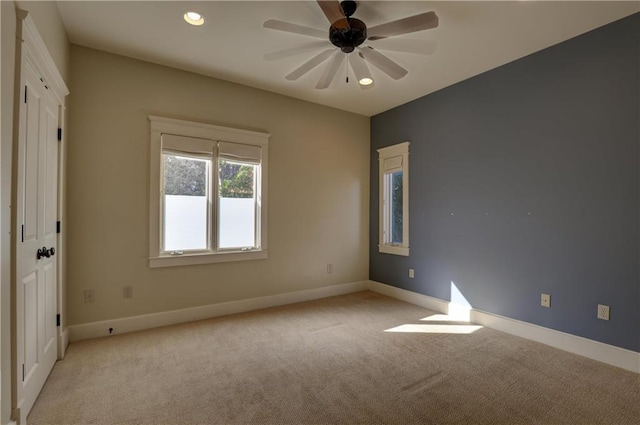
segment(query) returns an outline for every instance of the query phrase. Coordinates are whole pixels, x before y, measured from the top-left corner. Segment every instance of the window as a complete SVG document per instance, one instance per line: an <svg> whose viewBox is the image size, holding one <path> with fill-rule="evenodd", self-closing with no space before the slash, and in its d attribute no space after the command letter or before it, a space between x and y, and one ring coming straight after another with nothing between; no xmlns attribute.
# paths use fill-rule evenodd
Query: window
<svg viewBox="0 0 640 425"><path fill-rule="evenodd" d="M151 126L150 267L160 267L267 258L267 202L266 191L269 134L234 129L173 119L150 116Z"/></svg>
<svg viewBox="0 0 640 425"><path fill-rule="evenodd" d="M379 227L379 252L407 256L409 255L409 212L408 207L409 199L408 180L409 182L408 151L410 141L379 149L378 148L379 160L379 214L380 218Z"/></svg>

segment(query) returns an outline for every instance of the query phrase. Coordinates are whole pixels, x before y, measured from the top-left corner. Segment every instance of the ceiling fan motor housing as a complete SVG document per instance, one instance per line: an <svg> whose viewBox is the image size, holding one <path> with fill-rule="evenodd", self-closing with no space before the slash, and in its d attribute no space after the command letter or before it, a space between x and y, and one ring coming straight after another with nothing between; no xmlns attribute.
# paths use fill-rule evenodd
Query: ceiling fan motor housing
<svg viewBox="0 0 640 425"><path fill-rule="evenodd" d="M346 18L336 21L331 25L329 33L329 38L332 44L341 49L345 53L349 53L353 52L355 48L363 43L367 38L367 27L361 20L354 18ZM348 23L348 25L344 25L345 19Z"/></svg>

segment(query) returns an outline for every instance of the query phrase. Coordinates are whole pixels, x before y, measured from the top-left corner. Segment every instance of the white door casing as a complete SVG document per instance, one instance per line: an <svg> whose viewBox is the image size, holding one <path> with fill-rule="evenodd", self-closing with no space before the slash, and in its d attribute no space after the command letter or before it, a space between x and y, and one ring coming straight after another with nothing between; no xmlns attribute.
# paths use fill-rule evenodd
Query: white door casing
<svg viewBox="0 0 640 425"><path fill-rule="evenodd" d="M20 94L16 108L18 115L18 126L14 167L14 207L15 274L14 345L12 366L13 384L12 398L13 418L23 425L58 356L59 332L56 325L58 310L57 295L60 289L57 280L58 259L57 232L59 185L59 126L65 97L68 91L33 22L26 12L18 10L16 61L19 67L16 72L20 77L16 92Z"/></svg>

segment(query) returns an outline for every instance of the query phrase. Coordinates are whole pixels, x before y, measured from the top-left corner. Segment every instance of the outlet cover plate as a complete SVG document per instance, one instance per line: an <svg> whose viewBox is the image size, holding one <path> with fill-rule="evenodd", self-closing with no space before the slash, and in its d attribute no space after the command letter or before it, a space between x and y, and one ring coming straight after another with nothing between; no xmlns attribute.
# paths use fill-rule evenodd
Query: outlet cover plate
<svg viewBox="0 0 640 425"><path fill-rule="evenodd" d="M408 273L409 278L412 278L413 279L415 275L414 269L413 268L409 268Z"/></svg>
<svg viewBox="0 0 640 425"><path fill-rule="evenodd" d="M610 320L610 307L607 305L598 304L597 313L597 318L603 320Z"/></svg>
<svg viewBox="0 0 640 425"><path fill-rule="evenodd" d="M133 297L133 289L131 285L129 285L123 287L123 298L128 299Z"/></svg>
<svg viewBox="0 0 640 425"><path fill-rule="evenodd" d="M91 303L95 302L95 290L91 289L88 289L84 291L84 302L87 303Z"/></svg>
<svg viewBox="0 0 640 425"><path fill-rule="evenodd" d="M550 294L541 293L541 306L545 307L550 308L551 296Z"/></svg>

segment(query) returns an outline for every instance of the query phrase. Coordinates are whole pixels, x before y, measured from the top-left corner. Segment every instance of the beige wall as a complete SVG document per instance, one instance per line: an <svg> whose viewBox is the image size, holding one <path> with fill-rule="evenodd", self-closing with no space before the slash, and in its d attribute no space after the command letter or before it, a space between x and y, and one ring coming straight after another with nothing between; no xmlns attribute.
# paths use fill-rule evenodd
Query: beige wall
<svg viewBox="0 0 640 425"><path fill-rule="evenodd" d="M0 320L1 341L2 399L0 411L0 424L9 422L11 411L11 364L10 360L11 342L10 302L11 298L11 272L10 268L11 236L10 204L11 200L12 141L14 113L14 85L15 55L16 7L29 11L64 80L68 83L69 55L69 44L55 2L22 2L0 1L1 13L1 31L0 35L1 55L0 75L1 89L1 112L0 157L1 166L0 179L0 288L1 315Z"/></svg>
<svg viewBox="0 0 640 425"><path fill-rule="evenodd" d="M69 324L77 324L302 290L368 279L369 118L227 82L73 45L71 51L71 72L73 76L70 87L68 162L68 306ZM151 114L191 120L270 133L269 162L268 260L152 269L148 267L149 124L147 116ZM83 303L84 289L95 289L96 303ZM122 299L122 287L133 284L133 299ZM333 263L334 274L326 274L326 263Z"/></svg>

